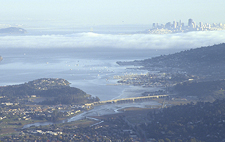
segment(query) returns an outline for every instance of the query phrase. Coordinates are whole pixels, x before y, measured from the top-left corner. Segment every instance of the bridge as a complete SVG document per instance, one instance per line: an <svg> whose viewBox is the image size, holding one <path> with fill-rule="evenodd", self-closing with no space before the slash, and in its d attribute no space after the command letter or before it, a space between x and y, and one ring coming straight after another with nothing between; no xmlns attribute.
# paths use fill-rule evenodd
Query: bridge
<svg viewBox="0 0 225 142"><path fill-rule="evenodd" d="M140 97L126 98L118 99L103 101L95 102L87 104L84 105L88 106L92 106L100 104L107 104L122 103L127 103L134 102L143 101L147 101L153 99L168 97L168 95L155 95L153 96L146 96Z"/></svg>

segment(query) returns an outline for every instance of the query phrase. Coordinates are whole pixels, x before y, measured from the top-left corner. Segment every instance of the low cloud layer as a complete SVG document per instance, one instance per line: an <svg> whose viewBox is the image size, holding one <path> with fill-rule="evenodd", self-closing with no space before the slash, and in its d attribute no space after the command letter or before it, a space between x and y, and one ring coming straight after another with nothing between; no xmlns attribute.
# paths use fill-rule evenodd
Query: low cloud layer
<svg viewBox="0 0 225 142"><path fill-rule="evenodd" d="M159 49L182 48L186 49L190 48L194 48L203 46L207 46L221 43L225 43L225 31L205 31L203 32L195 32L172 34L159 35L147 34L129 34L119 35L109 34L85 33L79 33L67 35L36 35L14 36L0 36L0 48L67 48L65 47L74 48L94 48L98 47L103 48L113 48L134 49L132 48L139 49Z"/></svg>

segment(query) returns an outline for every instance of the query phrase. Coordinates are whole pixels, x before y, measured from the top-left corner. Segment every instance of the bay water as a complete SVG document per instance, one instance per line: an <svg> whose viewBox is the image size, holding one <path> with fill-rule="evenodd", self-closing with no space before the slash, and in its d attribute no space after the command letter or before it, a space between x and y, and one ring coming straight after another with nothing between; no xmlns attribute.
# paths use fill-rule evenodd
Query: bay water
<svg viewBox="0 0 225 142"><path fill-rule="evenodd" d="M140 96L143 92L156 90L159 88L142 88L141 86L121 85L112 85L117 83L118 80L114 79L114 76L132 74L144 74L149 71L144 70L140 70L133 66L120 66L115 62L120 61L127 61L140 60L162 55L173 53L183 50L183 48L170 48L162 49L144 48L149 44L146 44L151 37L139 35L118 35L118 33L113 33L116 35L90 33L86 34L80 33L73 34L67 32L62 35L62 32L54 32L53 35L42 35L42 32L33 32L36 33L22 36L0 36L0 55L4 58L0 63L0 86L22 84L29 81L42 78L62 78L67 80L71 83L70 86L78 88L93 96L98 96L101 101L124 98L136 97ZM145 105L157 105L157 102L145 102L141 103L137 103L118 105L117 104L104 106L98 106L93 109L66 120L58 122L56 123L61 123L75 121L83 118L89 116L110 114L119 112L117 110L127 107L145 107ZM25 125L24 128L36 125L36 126L54 124L53 122L44 122ZM140 42L142 46L141 48L135 47L129 47L133 42L136 46L136 41Z"/></svg>

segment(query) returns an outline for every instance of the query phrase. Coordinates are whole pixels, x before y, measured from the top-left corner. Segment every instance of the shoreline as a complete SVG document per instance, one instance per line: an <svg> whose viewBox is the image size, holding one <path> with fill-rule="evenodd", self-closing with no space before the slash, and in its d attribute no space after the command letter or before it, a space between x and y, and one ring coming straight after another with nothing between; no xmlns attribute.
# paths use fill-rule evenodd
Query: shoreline
<svg viewBox="0 0 225 142"><path fill-rule="evenodd" d="M57 122L45 121L32 123L23 125L24 126L20 129L25 129L30 127L34 125L34 126L38 126L42 125L42 126L54 124L57 124L71 122L83 119L83 118L87 117L102 116L110 114L115 114L120 113L122 112L117 110L121 110L125 108L135 107L136 108L146 108L146 106L150 106L161 105L155 100L150 100L152 101L136 102L132 103L114 104L110 104L98 105L94 107L94 108L87 111L84 111L78 114L71 117L66 118L61 120L55 121ZM148 104L151 103L152 105Z"/></svg>
<svg viewBox="0 0 225 142"><path fill-rule="evenodd" d="M105 105L95 106L97 107L95 111L95 108L94 108L87 111L84 111L71 117L68 117L64 119L60 120L56 122L45 121L33 120L30 122L41 123L43 127L44 126L55 124L60 125L67 125L70 123L77 123L82 120L90 118L92 120L96 119L100 120L102 118L106 118L111 116L115 116L122 115L128 117L130 117L131 114L136 114L136 113L144 115L146 115L147 112L154 110L161 110L159 109L164 108L163 105L165 105L165 107L170 107L174 105L181 105L186 104L192 102L192 101L180 101L165 100L161 98L162 99L153 99L152 101L148 101L135 103L130 103L118 104L111 108L111 110L110 110L105 106L110 106L103 104ZM2 132L1 137L5 135L16 134L20 132L17 130L20 130L27 129L23 127L27 125L30 126L26 128L29 128L33 126L38 127L41 125L35 125L34 123L30 123L28 122L17 128L13 128L13 131L11 131L7 133L3 133ZM96 112L100 111L102 109L98 109L99 107L102 108L104 108L105 111L110 113L97 114ZM99 123L97 122L90 125L96 124ZM77 119L76 120L76 115L79 118ZM153 104L148 104L151 103Z"/></svg>

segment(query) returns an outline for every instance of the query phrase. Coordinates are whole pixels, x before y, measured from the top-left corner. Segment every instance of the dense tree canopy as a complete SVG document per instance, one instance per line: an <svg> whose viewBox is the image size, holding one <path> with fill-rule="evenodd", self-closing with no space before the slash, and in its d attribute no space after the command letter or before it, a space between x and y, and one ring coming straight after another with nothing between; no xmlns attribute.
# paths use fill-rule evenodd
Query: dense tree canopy
<svg viewBox="0 0 225 142"><path fill-rule="evenodd" d="M147 138L153 138L157 140L164 139L162 140L168 139L176 141L182 140L183 141L203 141L208 142L225 140L225 126L224 128L225 122L225 100L217 100L212 103L208 102L198 102L197 104L191 103L186 105L182 105L170 107L159 111L155 111L148 114L149 120L152 122L143 124L141 126L146 132Z"/></svg>
<svg viewBox="0 0 225 142"><path fill-rule="evenodd" d="M217 99L221 99L225 98L225 80L216 80L218 81L214 81L196 82L186 82L180 83L174 86L174 91L180 95L187 96L198 96L200 98L213 97L211 98Z"/></svg>

